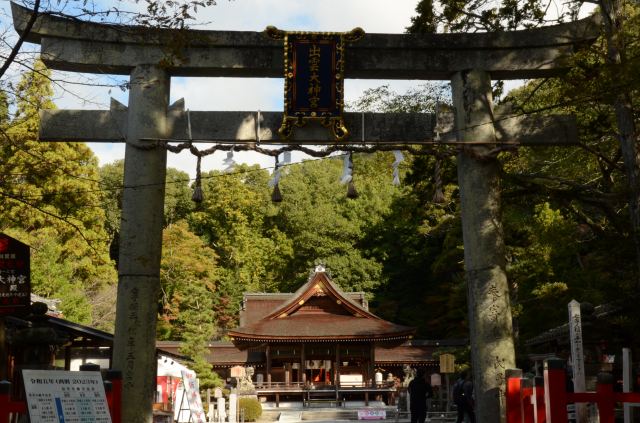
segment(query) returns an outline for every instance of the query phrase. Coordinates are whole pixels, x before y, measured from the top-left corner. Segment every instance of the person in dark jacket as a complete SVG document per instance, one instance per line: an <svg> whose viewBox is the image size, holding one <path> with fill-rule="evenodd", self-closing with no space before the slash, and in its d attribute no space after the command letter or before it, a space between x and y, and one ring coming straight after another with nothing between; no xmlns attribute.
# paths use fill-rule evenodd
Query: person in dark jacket
<svg viewBox="0 0 640 423"><path fill-rule="evenodd" d="M456 423L462 423L463 421L469 423L475 423L474 401L473 394L473 384L469 371L463 371L453 387L453 399L457 409L457 418Z"/></svg>
<svg viewBox="0 0 640 423"><path fill-rule="evenodd" d="M417 370L416 377L410 382L408 388L410 404L411 423L424 423L427 415L427 399L432 397L432 390L431 386L427 381L427 376L425 371L422 367Z"/></svg>

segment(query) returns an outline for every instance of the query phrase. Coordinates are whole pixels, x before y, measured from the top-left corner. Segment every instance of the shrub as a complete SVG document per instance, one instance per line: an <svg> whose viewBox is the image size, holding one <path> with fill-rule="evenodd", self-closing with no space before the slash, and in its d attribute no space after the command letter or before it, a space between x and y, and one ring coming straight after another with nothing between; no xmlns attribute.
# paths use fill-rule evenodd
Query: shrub
<svg viewBox="0 0 640 423"><path fill-rule="evenodd" d="M255 421L261 416L262 412L262 407L259 401L255 398L248 397L244 397L239 399L238 403L238 407L240 415L244 414L244 421L250 422Z"/></svg>

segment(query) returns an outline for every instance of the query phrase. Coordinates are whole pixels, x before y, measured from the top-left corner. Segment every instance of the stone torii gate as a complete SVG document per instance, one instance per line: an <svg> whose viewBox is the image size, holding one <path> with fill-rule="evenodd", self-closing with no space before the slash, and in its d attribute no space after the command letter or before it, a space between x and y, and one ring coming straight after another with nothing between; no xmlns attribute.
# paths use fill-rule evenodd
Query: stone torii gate
<svg viewBox="0 0 640 423"><path fill-rule="evenodd" d="M128 108L114 101L110 111L45 111L42 116L40 140L126 142L116 323L113 366L123 372L123 422L151 422L153 395L155 391L155 335L162 234L166 149L149 140L187 140L187 118L182 101L169 105L170 76L281 77L283 70L283 45L258 32L189 31L177 60L167 60L167 46L176 45L173 31L90 23L41 14L26 40L41 44L41 58L49 68L67 71L131 75ZM396 34L369 34L346 50L345 78L452 80L456 128L439 139L464 146L458 156L458 176L460 188L472 356L478 420L483 423L503 420L504 369L515 367L510 304L505 269L504 243L500 218L500 183L497 162L487 154L498 145L514 141L529 145L565 145L577 142L572 118L555 116L531 118L503 115L493 107L490 79L518 79L556 76L563 72L565 60L581 44L595 39L596 30L592 21L581 22L525 31L494 33L419 35ZM282 113L263 113L260 117L250 112L194 112L190 114L191 139L230 143L249 143L275 141ZM353 141L404 145L433 140L435 124L434 115L346 114ZM326 134L311 130L305 133L296 129L297 142L327 144ZM22 34L31 12L12 3L15 29Z"/></svg>

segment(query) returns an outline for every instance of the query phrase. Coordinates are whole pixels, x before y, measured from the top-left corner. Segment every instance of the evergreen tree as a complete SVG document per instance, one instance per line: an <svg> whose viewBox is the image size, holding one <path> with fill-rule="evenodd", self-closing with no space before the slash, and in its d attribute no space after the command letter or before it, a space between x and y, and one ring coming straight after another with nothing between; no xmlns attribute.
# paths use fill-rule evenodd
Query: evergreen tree
<svg viewBox="0 0 640 423"><path fill-rule="evenodd" d="M270 201L268 183L268 173L256 167L241 165L229 173L214 171L203 174L203 184L204 200L198 209L190 215L189 220L191 229L203 238L219 257L221 275L220 288L224 294L215 306L227 325L224 330L235 326L243 292L277 292L279 283L283 278L283 270L286 266L287 258L291 256L291 244L283 233L276 228L266 224L265 217L274 211Z"/></svg>
<svg viewBox="0 0 640 423"><path fill-rule="evenodd" d="M158 325L158 338L181 341L180 353L189 357L193 361L192 368L199 375L201 389L221 384L220 380L212 371L208 359L208 345L216 336L216 317L214 313L215 298L220 295L217 288L219 271L216 267L217 258L215 253L194 234L190 232L185 221L181 221L170 225L165 230L163 236L163 254L161 266L161 277L162 293L160 321Z"/></svg>
<svg viewBox="0 0 640 423"><path fill-rule="evenodd" d="M108 328L111 322L103 320L101 315L93 315L90 306L92 298L115 283L116 277L113 265L108 256L108 240L103 226L104 214L99 205L99 184L97 172L97 160L86 146L80 143L38 143L38 111L53 107L49 72L41 62L36 62L33 70L25 74L18 85L14 116L5 120L2 129L3 144L0 153L0 194L4 198L0 205L0 231L14 230L24 235L23 242L34 245L34 269L33 292L48 297L64 299L70 293L69 300L60 306L69 318L84 323L92 323Z"/></svg>
<svg viewBox="0 0 640 423"><path fill-rule="evenodd" d="M372 154L353 154L353 181L358 194L357 198L347 198L347 186L340 183L343 166L343 156L321 160L308 161L288 167L282 176L281 189L284 200L278 206L277 212L272 218L273 223L291 240L293 247L293 258L287 262L287 277L280 289L284 291L293 291L306 282L310 271L317 263L324 263L334 280L343 290L372 292L382 281L382 266L373 256L371 247L364 244L366 232L381 221L397 191L392 184L391 165L394 157L389 153Z"/></svg>

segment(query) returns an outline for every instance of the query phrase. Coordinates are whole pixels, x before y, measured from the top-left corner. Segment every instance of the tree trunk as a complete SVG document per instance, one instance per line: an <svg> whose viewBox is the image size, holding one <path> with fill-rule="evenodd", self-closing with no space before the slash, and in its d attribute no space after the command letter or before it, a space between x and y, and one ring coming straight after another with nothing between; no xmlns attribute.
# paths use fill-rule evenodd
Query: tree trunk
<svg viewBox="0 0 640 423"><path fill-rule="evenodd" d="M640 291L640 155L637 147L638 135L636 131L631 95L629 90L622 87L618 91L613 103L616 116L619 141L629 185L630 196L629 201L629 208L633 238L636 255L636 291ZM602 0L601 5L601 11L604 17L608 53L607 60L614 70L621 67L625 60L624 54L625 44L622 32L622 12L623 2L619 0Z"/></svg>

